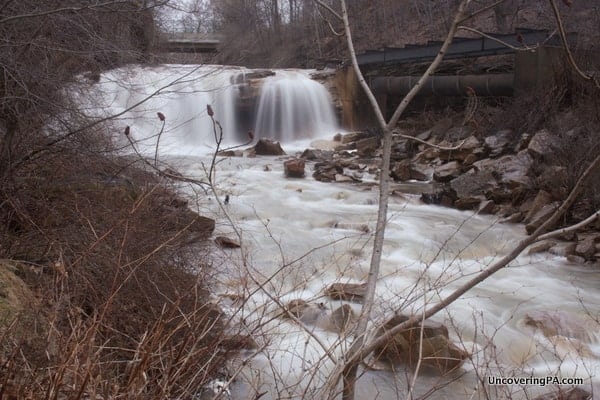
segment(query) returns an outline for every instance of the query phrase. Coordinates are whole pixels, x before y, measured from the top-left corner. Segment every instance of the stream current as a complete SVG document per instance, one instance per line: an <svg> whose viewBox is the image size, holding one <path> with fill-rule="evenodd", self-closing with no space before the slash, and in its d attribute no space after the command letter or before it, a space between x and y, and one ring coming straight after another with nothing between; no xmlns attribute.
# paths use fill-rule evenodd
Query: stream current
<svg viewBox="0 0 600 400"><path fill-rule="evenodd" d="M302 326L281 316L281 305L300 298L326 313L346 303L359 313L360 305L326 298L323 290L333 282L365 282L368 272L377 208L377 186L325 183L312 179L312 164L308 163L306 179L285 179L283 172L283 157L218 157L216 168L216 193L222 201L228 195L230 201L222 207L212 198L183 187L198 203L200 212L217 219L217 234L241 239L241 250L214 248L211 256L215 274L214 296L238 325L254 335L260 351L244 351L229 369L241 371L230 389L234 399L252 399L265 392L261 399L305 398L326 399L329 378L351 340L316 324ZM448 327L452 341L472 354L459 371L444 377L417 375L400 366L394 370L363 367L357 389L357 399L397 399L425 397L439 399L529 398L552 390L553 385L489 385L488 377L584 377L582 388L592 392L598 381L600 346L596 318L600 309L600 275L589 267L573 264L564 258L546 253L529 255L525 253L432 318ZM206 113L206 104L212 104L224 129L224 143L240 143L238 131L272 129L287 132L282 125L289 117L284 114L316 105L319 109L301 114L312 122L300 141L289 132L279 136L274 131L264 135L277 137L289 155L305 148L312 138L330 138L339 130L330 116L331 101L326 90L309 80L307 72L287 71L276 75L277 83L270 88L275 100L261 99L253 125L241 127L234 115L239 79L232 78L247 70L237 68L209 70L207 66L195 70L188 66L164 66L160 68L119 70L103 75L91 105L110 113L122 113L119 124L131 126L141 152L153 156L161 124L155 113L161 111L167 116L159 150L160 160L178 168L185 175L203 178L214 144L212 124ZM381 268L371 326L375 326L397 312L412 314L434 304L507 253L525 236L523 226L499 223L495 217L422 204L416 195L391 196ZM576 341L566 334L547 337L542 331L523 322L530 313L559 311L586 323L586 333ZM286 102L287 92L281 87L298 88L293 105ZM269 104L278 109L267 118Z"/></svg>

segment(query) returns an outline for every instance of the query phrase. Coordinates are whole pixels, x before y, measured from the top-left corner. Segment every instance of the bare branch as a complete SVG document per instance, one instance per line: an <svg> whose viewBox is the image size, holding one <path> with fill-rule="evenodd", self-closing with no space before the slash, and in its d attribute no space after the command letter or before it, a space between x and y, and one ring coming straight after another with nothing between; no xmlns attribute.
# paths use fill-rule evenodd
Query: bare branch
<svg viewBox="0 0 600 400"><path fill-rule="evenodd" d="M474 17L499 5L508 0L499 0L487 6L475 11L461 19L458 23L461 24L466 21L473 18Z"/></svg>
<svg viewBox="0 0 600 400"><path fill-rule="evenodd" d="M548 239L569 233L575 232L588 225L594 222L595 220L600 218L600 210L594 213L589 217L582 221L576 224L547 233L542 235L537 238L536 242Z"/></svg>
<svg viewBox="0 0 600 400"><path fill-rule="evenodd" d="M558 7L555 0L549 0L554 14L562 42L569 62L578 75L582 78L587 81L591 81L596 87L596 88L600 89L600 82L596 76L589 75L582 71L579 67L575 61L569 46L563 24Z"/></svg>
<svg viewBox="0 0 600 400"><path fill-rule="evenodd" d="M121 4L131 4L131 0L113 0L100 3L79 7L68 7L56 8L42 12L17 15L4 18L5 19L0 20L0 24L1 24L17 20L36 18L47 16L55 14L71 12L80 12L80 11L97 9L112 5ZM139 11L150 8L152 7L145 7L138 10Z"/></svg>
<svg viewBox="0 0 600 400"><path fill-rule="evenodd" d="M318 5L324 8L336 17L338 20L343 21L343 17L331 7L323 2L322 0L314 0Z"/></svg>

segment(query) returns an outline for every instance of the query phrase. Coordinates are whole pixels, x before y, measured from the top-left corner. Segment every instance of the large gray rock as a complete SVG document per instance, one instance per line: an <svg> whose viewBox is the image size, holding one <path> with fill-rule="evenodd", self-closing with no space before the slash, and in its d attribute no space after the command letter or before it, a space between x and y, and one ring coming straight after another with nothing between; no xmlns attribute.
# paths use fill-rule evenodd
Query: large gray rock
<svg viewBox="0 0 600 400"><path fill-rule="evenodd" d="M459 148L451 150L442 149L438 149L438 154L439 158L445 161L459 161L463 162L470 156L475 156L476 159L483 154L483 149L481 149L481 145L478 139L474 136L470 136L462 142L455 143L456 145L461 144ZM447 147L457 147L452 145Z"/></svg>
<svg viewBox="0 0 600 400"><path fill-rule="evenodd" d="M484 141L486 150L488 151L491 158L495 158L505 153L509 148L510 143L513 133L511 130L500 130L496 134L486 137Z"/></svg>
<svg viewBox="0 0 600 400"><path fill-rule="evenodd" d="M414 369L421 358L421 367L429 373L444 375L460 367L469 356L467 352L457 346L449 340L448 331L444 325L430 321L426 321L421 325L403 330L393 336L388 342L374 350L375 359L389 362L393 364L403 364ZM383 327L378 331L378 336L409 319L403 315L396 315L385 323Z"/></svg>
<svg viewBox="0 0 600 400"><path fill-rule="evenodd" d="M534 158L540 160L549 160L554 152L554 151L557 146L556 140L547 130L543 129L533 135L529 143L527 150L530 155Z"/></svg>
<svg viewBox="0 0 600 400"><path fill-rule="evenodd" d="M372 136L367 138L361 139L355 142L356 151L358 155L362 156L367 157L373 156L380 145L380 138L376 136Z"/></svg>
<svg viewBox="0 0 600 400"><path fill-rule="evenodd" d="M495 159L485 159L474 163L473 166L479 171L488 172L493 174L499 182L506 185L510 188L527 187L531 186L531 180L528 175L533 162L533 160L526 151L522 151L514 155L508 155Z"/></svg>
<svg viewBox="0 0 600 400"><path fill-rule="evenodd" d="M441 182L447 182L458 177L461 173L461 167L459 163L455 161L452 161L435 168L433 176L434 180Z"/></svg>
<svg viewBox="0 0 600 400"><path fill-rule="evenodd" d="M482 170L471 169L466 173L459 176L450 182L450 186L456 193L459 199L460 198L475 196L483 196L488 192L498 186L498 184L492 172L488 170Z"/></svg>
<svg viewBox="0 0 600 400"><path fill-rule="evenodd" d="M531 234L536 230L550 218L562 203L558 202L554 202L544 206L531 218L529 223L526 226L526 233ZM555 227L556 223L547 227L547 230L551 230Z"/></svg>

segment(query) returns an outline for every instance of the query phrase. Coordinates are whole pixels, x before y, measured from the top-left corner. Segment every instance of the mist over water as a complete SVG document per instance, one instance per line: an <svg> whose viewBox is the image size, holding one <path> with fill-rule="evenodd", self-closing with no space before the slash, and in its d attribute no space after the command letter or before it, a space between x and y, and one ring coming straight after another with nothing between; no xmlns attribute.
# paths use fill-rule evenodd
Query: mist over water
<svg viewBox="0 0 600 400"><path fill-rule="evenodd" d="M247 83L245 76L249 70L242 67L177 65L166 65L157 67L135 67L121 68L102 74L99 82L92 87L91 94L81 100L94 115L105 116L119 114L117 124L130 127L132 136L137 142L140 151L148 153L153 151L162 125L155 113L160 112L166 116L166 123L160 139L161 154L199 154L200 150L215 147L215 135L213 123L206 111L207 104L211 106L223 131L223 145L232 145L247 142L248 138L247 131L253 131L256 139L263 137L286 141L332 136L339 130L330 95L323 85L311 79L306 71L274 70L274 75L265 79L256 96L255 105L241 104L240 91Z"/></svg>

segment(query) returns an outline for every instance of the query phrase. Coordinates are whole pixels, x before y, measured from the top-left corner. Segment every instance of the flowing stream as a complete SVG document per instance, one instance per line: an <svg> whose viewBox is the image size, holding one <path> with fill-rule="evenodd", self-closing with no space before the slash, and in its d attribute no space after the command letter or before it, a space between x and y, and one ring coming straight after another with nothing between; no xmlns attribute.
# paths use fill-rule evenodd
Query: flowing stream
<svg viewBox="0 0 600 400"><path fill-rule="evenodd" d="M314 181L309 162L305 179L285 179L281 157L220 157L216 169L217 194L222 201L228 195L228 202L221 209L212 196L198 195L200 211L217 218L217 234L237 238L240 233L242 249L212 249L212 263L216 272L214 294L236 323L255 336L260 351L245 350L230 369L241 371L230 388L234 399L252 399L264 392L261 399L305 398L326 399L328 381L350 340L319 323L303 325L281 317L280 305L301 298L326 314L345 303L324 297L323 290L333 282L364 282L367 276L377 209L377 190L369 185L334 184ZM523 255L432 318L448 327L452 341L472 354L460 370L442 378L419 373L412 393L408 393L414 374L405 368L382 370L363 367L357 390L357 399L397 399L425 397L440 399L531 398L551 390L554 386L530 385L489 386L489 376L516 377L583 377L585 390L597 389L600 350L597 317L600 310L600 274L589 267L572 264L562 257L543 253ZM410 314L435 304L467 280L509 252L524 235L523 226L498 223L495 217L422 204L415 195L392 196L372 323L373 327L398 312ZM187 175L201 177L214 145L211 120L206 114L206 104L212 104L224 130L225 143L236 144L247 127L240 127L234 113L238 84L233 82L242 69L210 71L210 67L166 66L160 68L119 70L103 75L99 87L104 110L119 113L159 90L160 95L123 114L118 124L129 125L139 144L153 153L162 123L154 115L159 111L167 115L160 147L161 158ZM253 129L280 138L288 155L303 149L306 144L296 140L331 136L337 131L327 92L303 72L279 71L266 82L257 105ZM566 317L565 328L550 336L525 323L527 315L557 311ZM348 303L358 313L361 304ZM183 78L162 90L177 77Z"/></svg>

